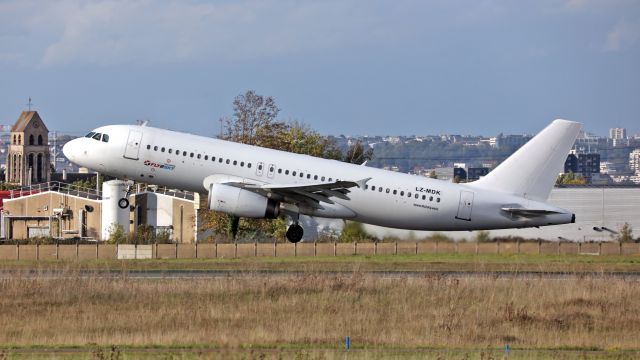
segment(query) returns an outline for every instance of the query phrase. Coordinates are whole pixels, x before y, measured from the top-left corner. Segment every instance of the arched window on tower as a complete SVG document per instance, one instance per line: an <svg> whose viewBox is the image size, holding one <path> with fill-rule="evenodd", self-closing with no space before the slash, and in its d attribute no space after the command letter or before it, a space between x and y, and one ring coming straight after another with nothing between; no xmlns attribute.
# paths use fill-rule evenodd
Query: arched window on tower
<svg viewBox="0 0 640 360"><path fill-rule="evenodd" d="M16 139L17 139L15 133L13 136L13 143L14 145L17 144Z"/></svg>
<svg viewBox="0 0 640 360"><path fill-rule="evenodd" d="M18 135L18 145L21 145L22 143L21 139L21 135Z"/></svg>
<svg viewBox="0 0 640 360"><path fill-rule="evenodd" d="M34 137L32 133L29 137L29 145L34 145L35 138Z"/></svg>
<svg viewBox="0 0 640 360"><path fill-rule="evenodd" d="M38 135L38 145L43 145L43 139L42 135Z"/></svg>

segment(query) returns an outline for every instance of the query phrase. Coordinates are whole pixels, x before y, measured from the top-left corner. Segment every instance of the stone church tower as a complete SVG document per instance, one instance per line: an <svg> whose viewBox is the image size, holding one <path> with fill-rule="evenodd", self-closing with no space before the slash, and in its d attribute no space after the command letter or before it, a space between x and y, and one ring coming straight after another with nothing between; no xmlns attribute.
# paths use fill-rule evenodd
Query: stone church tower
<svg viewBox="0 0 640 360"><path fill-rule="evenodd" d="M40 117L36 111L23 111L11 130L10 137L10 143L7 154L5 182L16 184L23 186L50 181L50 157L48 143L48 130Z"/></svg>

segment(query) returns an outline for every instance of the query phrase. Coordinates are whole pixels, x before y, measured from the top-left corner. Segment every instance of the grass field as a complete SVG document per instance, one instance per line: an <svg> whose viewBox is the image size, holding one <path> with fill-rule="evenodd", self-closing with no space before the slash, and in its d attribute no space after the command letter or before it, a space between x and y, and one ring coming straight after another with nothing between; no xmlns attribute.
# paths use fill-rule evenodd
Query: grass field
<svg viewBox="0 0 640 360"><path fill-rule="evenodd" d="M158 357L182 359L199 358L274 358L325 359L344 358L344 336L350 336L353 349L347 356L355 359L374 358L503 359L505 343L511 346L510 359L584 358L605 359L631 359L640 357L640 285L638 281L592 274L569 279L506 279L490 276L454 278L439 276L436 271L564 271L579 272L640 271L640 257L509 255L440 255L318 257L187 260L56 262L3 262L0 267L4 274L0 281L0 358L102 358L142 359ZM272 277L234 277L218 279L143 279L79 276L79 270L172 269L297 270L303 274ZM370 274L370 270L398 270L425 271L424 276L385 278ZM45 276L53 269L59 274L55 277ZM35 275L22 270L37 269Z"/></svg>
<svg viewBox="0 0 640 360"><path fill-rule="evenodd" d="M640 272L640 256L634 255L621 256L559 255L549 255L451 254L421 254L415 255L342 256L294 257L261 257L206 259L172 259L138 260L134 261L102 260L76 261L71 260L7 261L0 262L0 271L27 269L39 269L48 270L52 269L119 270L204 270L211 269L252 271L257 270L335 271L512 271L569 272Z"/></svg>

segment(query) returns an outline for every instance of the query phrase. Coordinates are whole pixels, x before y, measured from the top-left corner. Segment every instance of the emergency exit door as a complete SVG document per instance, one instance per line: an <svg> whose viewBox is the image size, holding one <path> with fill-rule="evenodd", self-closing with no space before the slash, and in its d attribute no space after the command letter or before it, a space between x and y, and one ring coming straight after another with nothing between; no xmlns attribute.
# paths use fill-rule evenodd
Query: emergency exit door
<svg viewBox="0 0 640 360"><path fill-rule="evenodd" d="M456 219L470 221L471 219L472 206L473 206L474 193L470 191L461 191L460 194L458 211L457 214Z"/></svg>

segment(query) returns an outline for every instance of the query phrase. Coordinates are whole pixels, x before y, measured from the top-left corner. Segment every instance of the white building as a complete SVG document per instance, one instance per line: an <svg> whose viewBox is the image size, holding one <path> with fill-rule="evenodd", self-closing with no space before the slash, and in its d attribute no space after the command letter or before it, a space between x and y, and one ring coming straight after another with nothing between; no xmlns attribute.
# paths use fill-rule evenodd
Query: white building
<svg viewBox="0 0 640 360"><path fill-rule="evenodd" d="M629 166L631 171L637 174L640 174L640 149L634 149L629 155Z"/></svg>

